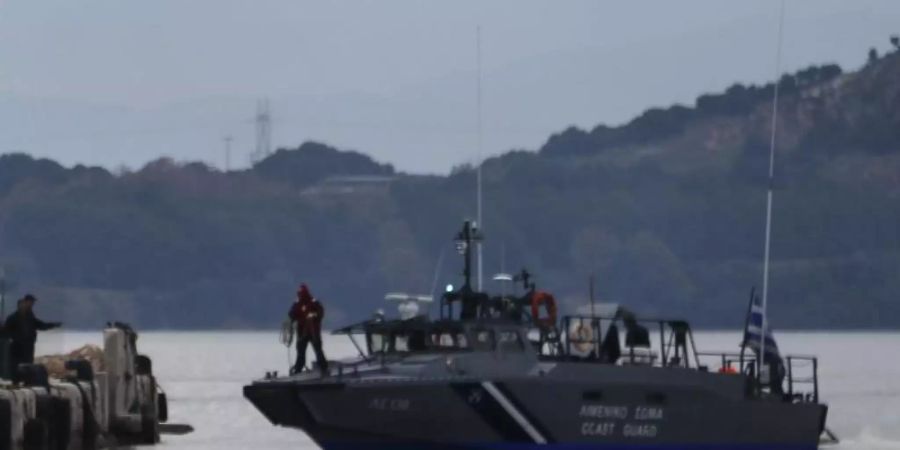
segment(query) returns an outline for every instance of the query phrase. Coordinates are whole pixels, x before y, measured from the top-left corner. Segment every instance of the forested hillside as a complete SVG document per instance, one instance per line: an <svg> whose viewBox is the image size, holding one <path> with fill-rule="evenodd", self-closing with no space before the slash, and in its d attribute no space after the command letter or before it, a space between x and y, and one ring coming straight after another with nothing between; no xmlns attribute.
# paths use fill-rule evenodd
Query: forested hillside
<svg viewBox="0 0 900 450"><path fill-rule="evenodd" d="M40 314L79 326L95 326L109 319L132 321L145 328L272 327L282 320L298 283L305 280L327 304L330 324L369 316L389 290L426 293L432 289L436 267L440 283L458 282L460 266L450 239L464 218L474 216L474 168L457 166L448 177L403 174L360 153L340 151L319 143L306 143L295 149L282 149L248 170L223 173L200 164L161 159L135 171L114 174L100 168L68 167L18 154L0 156L0 256L15 295L32 290L41 296ZM484 162L486 273L528 267L541 287L555 292L569 309L587 301L588 275L595 274L600 301L620 302L646 314L684 316L704 326L733 327L741 325L750 287L760 284L772 91L772 86L734 86L722 93L701 96L694 105L651 109L624 126L566 130L553 136L537 151L512 151ZM895 51L850 74L831 64L784 76L781 86L773 238L771 321L775 327L900 327L900 55Z"/></svg>

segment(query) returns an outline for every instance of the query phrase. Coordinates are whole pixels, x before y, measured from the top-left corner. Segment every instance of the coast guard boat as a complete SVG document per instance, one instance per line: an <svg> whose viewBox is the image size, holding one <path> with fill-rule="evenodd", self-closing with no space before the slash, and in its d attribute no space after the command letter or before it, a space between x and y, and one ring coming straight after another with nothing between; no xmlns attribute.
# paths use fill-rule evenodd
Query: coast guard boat
<svg viewBox="0 0 900 450"><path fill-rule="evenodd" d="M442 295L439 318L420 314L409 304L429 299L401 299L401 318L388 319L381 316L334 331L352 338L360 356L332 364L330 375L322 376L317 370L286 377L269 376L244 387L244 395L273 424L301 429L324 449L741 449L816 449L825 427L827 408L819 399L816 357L780 356L777 364L750 351L738 353L704 353L696 350L690 325L683 320L643 319L620 307L600 314L558 317L553 295L536 289L525 272L516 278L526 290L523 295L490 296L470 288L470 249L479 235L468 221L456 239L465 260L463 285Z"/></svg>

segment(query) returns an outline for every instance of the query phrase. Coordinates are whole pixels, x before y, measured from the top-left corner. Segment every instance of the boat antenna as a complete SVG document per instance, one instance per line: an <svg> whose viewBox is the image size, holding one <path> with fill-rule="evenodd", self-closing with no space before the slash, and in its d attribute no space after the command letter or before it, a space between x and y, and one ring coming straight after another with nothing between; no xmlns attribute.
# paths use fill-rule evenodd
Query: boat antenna
<svg viewBox="0 0 900 450"><path fill-rule="evenodd" d="M592 273L589 277L589 292L590 306L591 318L594 319L596 318L595 309L594 282L594 276Z"/></svg>
<svg viewBox="0 0 900 450"><path fill-rule="evenodd" d="M430 292L433 298L437 298L437 285L438 281L441 271L446 248L446 246L441 246L441 249L439 253L433 277L433 280ZM431 303L429 303L429 308L428 312L430 316L431 308Z"/></svg>
<svg viewBox="0 0 900 450"><path fill-rule="evenodd" d="M6 288L7 288L6 277L6 269L4 265L0 265L0 317L5 318Z"/></svg>
<svg viewBox="0 0 900 450"><path fill-rule="evenodd" d="M482 146L482 86L481 51L481 26L477 24L476 29L476 142L476 146L478 162L476 178L477 187L476 214L477 226L479 230L483 230L482 204L482 167L483 163ZM478 291L483 291L483 254L482 241L477 242L477 285Z"/></svg>
<svg viewBox="0 0 900 450"><path fill-rule="evenodd" d="M769 278L772 215L775 153L776 143L777 119L782 56L784 21L785 1L782 0L780 8L775 69L775 77L772 109L771 132L769 158L765 237L762 298L761 306L762 312L762 319L760 351L760 359L765 360L765 351L767 331L767 311Z"/></svg>
<svg viewBox="0 0 900 450"><path fill-rule="evenodd" d="M500 268L500 272L504 274L506 273L505 268L505 243L501 241L501 253ZM506 284L501 282L501 298L506 298Z"/></svg>
<svg viewBox="0 0 900 450"><path fill-rule="evenodd" d="M464 222L462 230L458 233L455 239L458 251L464 256L464 268L463 272L464 280L463 291L471 290L471 278L472 274L471 265L472 247L474 243L476 245L481 241L482 237L478 229L472 226L472 222L468 220Z"/></svg>

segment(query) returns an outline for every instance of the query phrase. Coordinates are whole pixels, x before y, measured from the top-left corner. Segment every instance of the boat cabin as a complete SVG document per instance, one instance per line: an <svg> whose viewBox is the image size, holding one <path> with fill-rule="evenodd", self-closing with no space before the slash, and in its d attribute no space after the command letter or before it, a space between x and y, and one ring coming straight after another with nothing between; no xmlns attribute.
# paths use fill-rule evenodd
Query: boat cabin
<svg viewBox="0 0 900 450"><path fill-rule="evenodd" d="M337 330L333 334L349 335L362 356L368 358L396 355L400 356L421 353L480 352L533 352L542 359L593 362L609 364L632 364L689 367L700 367L689 324L683 321L671 320L640 320L622 308L615 316L564 316L560 322L562 326L541 324L537 325L503 319L443 320L430 321L426 316L394 320L374 319ZM651 337L651 325L658 326L658 340ZM359 336L364 339L363 345L357 340Z"/></svg>
<svg viewBox="0 0 900 450"><path fill-rule="evenodd" d="M690 325L682 320L640 318L632 312L618 306L603 314L557 316L556 302L551 294L536 289L529 273L523 269L519 275L503 277L510 281L522 283L524 294L492 296L471 288L471 248L482 237L472 223L466 222L457 236L457 246L464 258L463 285L457 289L448 289L440 299L440 316L432 321L427 312L420 314L419 303L430 304L433 297L392 293L386 299L399 302L399 319L388 319L380 312L370 320L337 330L333 333L348 335L364 361L398 359L418 354L474 352L497 353L526 353L543 361L645 366L689 369L747 376L757 393L767 390L792 399L798 395L804 400L818 401L817 359L805 356L787 356L775 366L770 363L760 364L753 351L705 353L697 350ZM811 388L795 394L794 385L811 384ZM775 367L775 373L764 373L763 366ZM356 340L359 336L364 337L364 346Z"/></svg>

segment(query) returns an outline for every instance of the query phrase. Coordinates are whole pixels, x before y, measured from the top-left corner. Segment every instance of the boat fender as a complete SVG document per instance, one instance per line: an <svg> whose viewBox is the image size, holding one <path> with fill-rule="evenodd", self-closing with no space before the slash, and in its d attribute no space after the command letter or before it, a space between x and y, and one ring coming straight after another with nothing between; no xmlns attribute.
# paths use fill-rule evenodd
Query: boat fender
<svg viewBox="0 0 900 450"><path fill-rule="evenodd" d="M20 364L17 368L17 380L26 386L35 387L49 387L49 376L45 366L37 364Z"/></svg>
<svg viewBox="0 0 900 450"><path fill-rule="evenodd" d="M3 397L0 401L0 448L5 449L9 446L13 439L12 432L12 403L7 399Z"/></svg>
<svg viewBox="0 0 900 450"><path fill-rule="evenodd" d="M48 436L47 425L43 420L37 419L29 419L25 422L23 434L23 450L48 450Z"/></svg>
<svg viewBox="0 0 900 450"><path fill-rule="evenodd" d="M90 362L84 359L76 359L74 360L69 360L65 362L65 367L67 370L75 372L76 379L81 381L92 382L94 378L93 368Z"/></svg>
<svg viewBox="0 0 900 450"><path fill-rule="evenodd" d="M82 399L80 392L76 387L66 382L57 382L53 381L51 385L51 392L54 398L62 402L58 408L65 408L65 411L61 411L58 417L60 421L59 427L65 430L66 434L62 439L57 438L57 443L55 448L66 449L70 448L74 450L83 449L82 442L82 434L84 419ZM51 431L51 440L54 436L55 431Z"/></svg>
<svg viewBox="0 0 900 450"><path fill-rule="evenodd" d="M157 418L160 423L165 423L168 419L168 412L167 397L165 393L161 391L157 393Z"/></svg>
<svg viewBox="0 0 900 450"><path fill-rule="evenodd" d="M42 449L55 449L55 439L56 412L53 407L52 401L52 397L46 393L33 389L31 390L36 393L35 404L35 418L45 425L45 434L44 443Z"/></svg>
<svg viewBox="0 0 900 450"><path fill-rule="evenodd" d="M10 437L8 441L0 442L2 449L20 450L24 439L23 435L26 421L34 418L36 414L36 394L34 390L30 389L23 389L12 387L5 387L0 390L0 395L9 405L9 422L3 426L8 426Z"/></svg>
<svg viewBox="0 0 900 450"><path fill-rule="evenodd" d="M72 413L70 403L68 399L53 396L50 400L50 406L54 412L51 423L48 420L50 439L48 443L51 450L65 450L69 447L72 425Z"/></svg>
<svg viewBox="0 0 900 450"><path fill-rule="evenodd" d="M144 405L141 409L141 422L140 443L145 444L157 444L160 440L159 425L152 405Z"/></svg>
<svg viewBox="0 0 900 450"><path fill-rule="evenodd" d="M75 386L78 390L82 400L81 404L82 408L82 447L85 449L93 449L97 448L102 429L98 421L92 405L94 396L90 397L78 381L74 379L69 379L68 382ZM92 394L94 394L95 387L93 382L91 383Z"/></svg>
<svg viewBox="0 0 900 450"><path fill-rule="evenodd" d="M557 307L555 298L550 294L544 291L537 291L532 295L531 302L531 307L532 319L536 324L546 326L552 326L556 324L557 318ZM542 318L540 315L540 311L542 304L547 312L547 316Z"/></svg>
<svg viewBox="0 0 900 450"><path fill-rule="evenodd" d="M152 360L146 355L139 354L135 357L135 361L136 373L139 375L152 375L153 372L152 367Z"/></svg>
<svg viewBox="0 0 900 450"><path fill-rule="evenodd" d="M46 448L55 450L57 447L58 430L60 426L60 412L57 408L54 398L49 391L45 393L36 391L36 412L35 417L45 423L47 433ZM64 426L68 429L68 422Z"/></svg>

